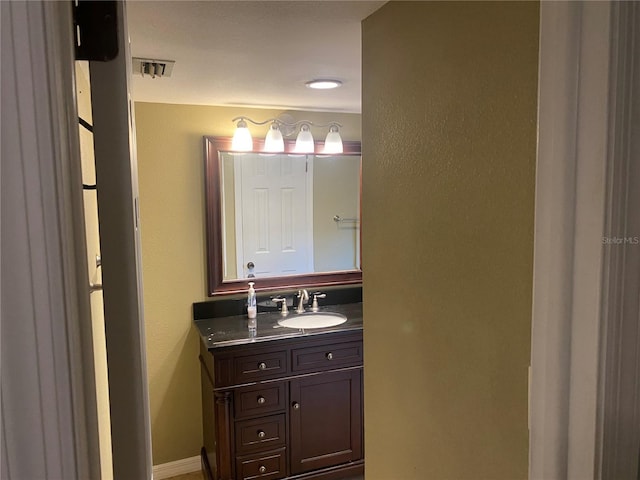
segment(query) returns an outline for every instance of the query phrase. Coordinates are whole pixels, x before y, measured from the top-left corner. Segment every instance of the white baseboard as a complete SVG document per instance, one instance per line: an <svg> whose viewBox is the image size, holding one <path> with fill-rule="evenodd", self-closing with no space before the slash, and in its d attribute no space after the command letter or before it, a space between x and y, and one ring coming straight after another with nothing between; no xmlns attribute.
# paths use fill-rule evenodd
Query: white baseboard
<svg viewBox="0 0 640 480"><path fill-rule="evenodd" d="M201 459L200 455L153 466L153 480L161 480L170 478L174 476L181 475L197 471L201 469Z"/></svg>

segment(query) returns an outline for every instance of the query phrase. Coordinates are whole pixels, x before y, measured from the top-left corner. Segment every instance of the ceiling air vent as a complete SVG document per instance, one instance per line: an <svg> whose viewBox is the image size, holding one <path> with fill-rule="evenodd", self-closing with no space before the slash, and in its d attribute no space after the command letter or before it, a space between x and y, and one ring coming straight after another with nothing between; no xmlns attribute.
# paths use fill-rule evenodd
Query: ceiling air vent
<svg viewBox="0 0 640 480"><path fill-rule="evenodd" d="M133 57L132 61L133 65L133 73L142 75L143 76L148 75L152 78L161 77L167 77L171 76L172 71L175 61L169 60L158 60Z"/></svg>

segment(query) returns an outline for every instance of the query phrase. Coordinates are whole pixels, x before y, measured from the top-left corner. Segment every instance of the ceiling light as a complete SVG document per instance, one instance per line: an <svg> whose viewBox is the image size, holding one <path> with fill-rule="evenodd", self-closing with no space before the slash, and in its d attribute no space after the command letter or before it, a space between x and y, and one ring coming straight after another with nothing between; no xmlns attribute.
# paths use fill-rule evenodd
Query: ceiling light
<svg viewBox="0 0 640 480"><path fill-rule="evenodd" d="M317 80L313 80L305 83L308 88L319 89L332 89L340 87L342 84L342 82L338 80L324 79L319 79Z"/></svg>

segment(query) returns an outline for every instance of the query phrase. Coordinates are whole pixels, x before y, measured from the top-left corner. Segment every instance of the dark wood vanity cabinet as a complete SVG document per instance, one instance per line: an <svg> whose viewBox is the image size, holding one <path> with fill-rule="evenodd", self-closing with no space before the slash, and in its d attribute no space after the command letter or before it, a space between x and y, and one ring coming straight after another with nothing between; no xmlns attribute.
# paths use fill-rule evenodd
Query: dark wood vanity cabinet
<svg viewBox="0 0 640 480"><path fill-rule="evenodd" d="M203 470L207 479L215 480L284 479L335 479L348 478L363 472L363 423L362 330L355 330L208 349L202 344L200 357L202 380L204 444L202 451Z"/></svg>
<svg viewBox="0 0 640 480"><path fill-rule="evenodd" d="M290 465L292 474L296 474L353 461L362 457L361 444L362 433L361 416L361 386L362 380L361 369L348 371L337 371L291 380L289 384L291 402L293 409L290 415Z"/></svg>

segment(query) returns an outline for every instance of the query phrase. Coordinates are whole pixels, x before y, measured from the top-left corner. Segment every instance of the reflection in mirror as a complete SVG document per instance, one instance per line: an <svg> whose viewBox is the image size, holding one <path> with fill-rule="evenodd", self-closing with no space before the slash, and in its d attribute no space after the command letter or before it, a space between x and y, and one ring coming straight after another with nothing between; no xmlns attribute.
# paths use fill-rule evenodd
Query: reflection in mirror
<svg viewBox="0 0 640 480"><path fill-rule="evenodd" d="M239 154L231 152L219 152L223 170L222 180L223 214L224 281L253 277L258 278L277 276L358 269L359 264L359 195L360 157L353 155L320 156L279 154L267 155L256 153Z"/></svg>
<svg viewBox="0 0 640 480"><path fill-rule="evenodd" d="M205 137L207 163L207 211L209 295L245 291L247 279L254 279L259 290L289 287L306 287L360 282L360 142L345 142L345 152L337 155L264 154L256 152L236 153L230 151L230 138ZM315 151L321 151L321 144Z"/></svg>

